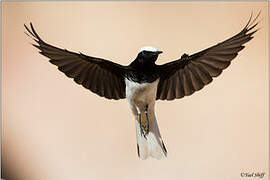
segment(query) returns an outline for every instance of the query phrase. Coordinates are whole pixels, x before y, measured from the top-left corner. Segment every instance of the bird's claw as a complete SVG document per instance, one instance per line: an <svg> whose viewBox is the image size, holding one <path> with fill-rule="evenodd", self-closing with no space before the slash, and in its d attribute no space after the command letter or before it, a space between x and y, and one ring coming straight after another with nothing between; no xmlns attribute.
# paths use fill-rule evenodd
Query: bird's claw
<svg viewBox="0 0 270 180"><path fill-rule="evenodd" d="M149 132L149 125L148 110L148 106L147 104L145 110L146 120L144 124L143 125L141 118L141 114L139 114L139 118L140 128L141 136L143 136L146 140L147 138L146 136Z"/></svg>
<svg viewBox="0 0 270 180"><path fill-rule="evenodd" d="M145 111L146 119L145 126L146 134L150 133L149 132L149 124L148 111L148 105L146 105Z"/></svg>
<svg viewBox="0 0 270 180"><path fill-rule="evenodd" d="M146 135L144 131L141 119L141 114L138 115L139 117L140 131L142 137L143 135L145 139L146 137Z"/></svg>

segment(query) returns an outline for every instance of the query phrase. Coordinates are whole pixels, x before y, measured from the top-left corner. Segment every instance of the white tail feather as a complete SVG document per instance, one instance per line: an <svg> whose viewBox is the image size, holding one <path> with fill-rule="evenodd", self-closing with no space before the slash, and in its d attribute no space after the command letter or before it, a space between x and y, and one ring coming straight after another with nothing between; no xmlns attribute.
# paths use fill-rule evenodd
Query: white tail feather
<svg viewBox="0 0 270 180"><path fill-rule="evenodd" d="M149 126L150 130L148 134L144 137L145 136L141 134L140 124L136 119L136 126L137 144L138 156L142 159L146 159L150 156L157 159L161 159L166 157L167 156L167 152L161 137L158 126L157 122L154 116L152 116L149 123L150 123Z"/></svg>

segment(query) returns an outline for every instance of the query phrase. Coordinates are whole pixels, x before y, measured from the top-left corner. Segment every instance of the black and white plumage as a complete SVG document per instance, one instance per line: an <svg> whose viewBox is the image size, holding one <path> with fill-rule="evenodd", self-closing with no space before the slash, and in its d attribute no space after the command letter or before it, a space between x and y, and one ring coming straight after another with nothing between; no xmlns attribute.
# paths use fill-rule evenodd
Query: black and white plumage
<svg viewBox="0 0 270 180"><path fill-rule="evenodd" d="M25 25L28 35L38 43L33 46L39 49L41 54L49 58L51 63L57 66L59 70L79 84L102 97L115 100L127 98L136 120L137 145L139 158L145 159L149 156L159 159L166 157L167 151L161 137L157 123L154 108L156 100L169 100L178 99L192 94L211 82L213 77L219 76L223 70L229 66L231 62L244 47L244 44L251 40L254 33L258 30L253 30L257 25L256 21L259 14L252 20L251 16L247 24L239 33L228 39L211 47L192 55L183 54L180 59L161 65L156 65L155 62L162 51L160 51L153 47L143 47L134 61L130 65L125 66L100 58L88 56L81 53L76 53L50 45L42 40L37 33L30 22L31 29Z"/></svg>

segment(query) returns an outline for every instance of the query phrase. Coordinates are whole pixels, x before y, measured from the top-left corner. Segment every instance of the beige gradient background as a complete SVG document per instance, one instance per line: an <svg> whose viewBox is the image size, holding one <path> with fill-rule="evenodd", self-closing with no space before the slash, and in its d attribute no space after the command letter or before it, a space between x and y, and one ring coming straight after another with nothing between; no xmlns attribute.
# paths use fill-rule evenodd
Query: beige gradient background
<svg viewBox="0 0 270 180"><path fill-rule="evenodd" d="M2 2L3 24L2 34L3 62L3 96L2 173L7 180L105 180L109 179L126 180L159 180L163 179L178 180L227 180L250 179L240 177L240 172L268 172L268 98L268 2L241 2L237 3L227 2L78 2L24 2ZM59 71L30 44L31 40L24 34L23 24L31 21L42 38L49 43L67 49L113 60L118 63L127 65L133 60L141 46L152 45L164 51L157 63L161 64L178 58L184 53L192 54L226 39L239 32L246 24L252 11L256 13L261 10L261 29L254 38L224 72L209 85L191 96L173 101L156 101L156 113L161 133L168 150L168 158L160 161L153 159L142 161L137 156L134 120L126 100L113 101L102 98L76 84Z"/></svg>

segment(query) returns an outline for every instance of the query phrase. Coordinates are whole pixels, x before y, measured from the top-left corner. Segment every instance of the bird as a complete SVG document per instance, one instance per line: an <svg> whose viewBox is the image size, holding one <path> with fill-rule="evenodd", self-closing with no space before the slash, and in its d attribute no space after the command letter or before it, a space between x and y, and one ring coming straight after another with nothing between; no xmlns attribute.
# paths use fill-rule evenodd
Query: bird
<svg viewBox="0 0 270 180"><path fill-rule="evenodd" d="M24 24L26 31L24 32L36 42L31 45L39 49L39 53L48 58L50 63L57 66L60 71L64 73L67 77L71 78L78 84L98 95L107 99L117 100L126 98L130 106L131 111L134 116L136 129L137 145L137 151L139 159L146 159L150 157L157 159L162 159L167 157L167 150L161 136L157 121L155 114L155 102L158 100L173 100L182 98L191 95L195 92L200 90L207 85L225 69L231 64L231 62L245 46L243 45L252 39L254 34L259 29L254 29L259 22L257 22L260 12L255 18L252 13L246 25L238 33L227 39L210 47L191 55L185 53L178 59L159 65L155 63L162 52L153 46L145 46L140 49L135 59L128 65L121 65L112 61L97 57L88 56L80 52L78 53L74 52L51 45L42 40L34 28L30 21L30 28Z"/></svg>

